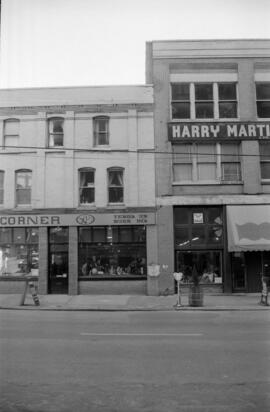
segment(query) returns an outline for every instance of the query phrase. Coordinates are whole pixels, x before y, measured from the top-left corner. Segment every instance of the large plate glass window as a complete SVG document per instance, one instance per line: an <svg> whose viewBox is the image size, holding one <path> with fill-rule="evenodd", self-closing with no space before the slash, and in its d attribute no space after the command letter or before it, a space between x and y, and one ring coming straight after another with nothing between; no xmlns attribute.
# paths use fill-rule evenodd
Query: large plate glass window
<svg viewBox="0 0 270 412"><path fill-rule="evenodd" d="M195 266L198 273L201 278L201 282L206 283L221 283L222 269L223 230L223 217L222 208L218 207L176 207L174 210L174 229L176 256L176 271L184 273L183 283L188 283L191 281L192 271Z"/></svg>
<svg viewBox="0 0 270 412"><path fill-rule="evenodd" d="M5 276L20 276L28 274L38 276L39 260L39 233L38 228L32 227L34 228L2 228L0 230L0 275Z"/></svg>
<svg viewBox="0 0 270 412"><path fill-rule="evenodd" d="M130 279L134 278L139 279L146 277L146 226L98 226L94 227L79 227L79 245L78 249L79 253L79 277L87 279L106 278L110 278L117 279L126 278Z"/></svg>

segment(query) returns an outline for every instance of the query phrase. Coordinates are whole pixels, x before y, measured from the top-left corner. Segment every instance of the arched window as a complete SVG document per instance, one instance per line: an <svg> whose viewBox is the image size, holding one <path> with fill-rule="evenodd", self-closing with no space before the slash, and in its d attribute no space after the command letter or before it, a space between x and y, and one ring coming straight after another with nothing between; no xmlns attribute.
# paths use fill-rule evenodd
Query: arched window
<svg viewBox="0 0 270 412"><path fill-rule="evenodd" d="M16 205L30 205L31 203L32 180L32 171L27 169L20 169L15 172L16 195Z"/></svg>
<svg viewBox="0 0 270 412"><path fill-rule="evenodd" d="M123 203L124 201L124 169L119 167L115 167L107 169L108 175L108 202L111 203Z"/></svg>
<svg viewBox="0 0 270 412"><path fill-rule="evenodd" d="M0 170L0 204L3 204L4 200L4 171Z"/></svg>
<svg viewBox="0 0 270 412"><path fill-rule="evenodd" d="M108 145L109 143L109 117L107 116L98 116L93 118L94 139L94 144L95 146L99 146Z"/></svg>
<svg viewBox="0 0 270 412"><path fill-rule="evenodd" d="M63 146L64 136L64 128L63 130L64 123L64 119L59 117L53 117L55 118L50 118L48 121L48 128L49 132L48 139L48 146L51 147L59 147Z"/></svg>
<svg viewBox="0 0 270 412"><path fill-rule="evenodd" d="M5 120L4 121L4 146L8 148L9 147L15 147L18 145L19 141L19 129L20 121L17 119L7 119Z"/></svg>
<svg viewBox="0 0 270 412"><path fill-rule="evenodd" d="M80 169L79 170L79 201L80 205L89 204L93 204L95 201L95 169L91 168L82 168Z"/></svg>

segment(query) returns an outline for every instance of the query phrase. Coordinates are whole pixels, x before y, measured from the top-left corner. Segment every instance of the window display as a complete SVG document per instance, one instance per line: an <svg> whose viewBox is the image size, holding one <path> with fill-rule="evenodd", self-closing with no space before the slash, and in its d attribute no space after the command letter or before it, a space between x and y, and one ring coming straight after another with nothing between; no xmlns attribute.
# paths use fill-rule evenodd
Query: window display
<svg viewBox="0 0 270 412"><path fill-rule="evenodd" d="M39 252L38 243L39 237L38 228L0 228L0 276L19 276L27 274L38 275L39 259Z"/></svg>
<svg viewBox="0 0 270 412"><path fill-rule="evenodd" d="M124 277L132 278L133 276L138 277L146 277L146 231L145 226L118 226L116 227L106 226L100 227L83 227L79 228L79 276L84 278L103 277L111 277L115 278Z"/></svg>

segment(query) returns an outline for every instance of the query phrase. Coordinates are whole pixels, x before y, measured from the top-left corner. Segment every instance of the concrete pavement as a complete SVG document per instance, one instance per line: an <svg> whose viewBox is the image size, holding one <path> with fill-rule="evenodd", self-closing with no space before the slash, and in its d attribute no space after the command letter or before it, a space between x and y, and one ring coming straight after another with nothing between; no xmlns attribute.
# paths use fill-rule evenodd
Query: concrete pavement
<svg viewBox="0 0 270 412"><path fill-rule="evenodd" d="M35 310L57 310L76 311L78 310L91 311L169 311L176 310L175 306L177 302L177 295L163 296L120 295L77 295L73 296L67 295L39 295L40 306L36 306L31 295L27 294L24 305L21 305L22 296L19 294L2 294L0 297L0 309ZM192 310L201 311L244 310L269 310L270 306L263 306L259 304L260 298L260 293L251 293L253 294L204 295L204 307L190 307L188 304L188 295L181 296L181 307L176 309L181 311Z"/></svg>

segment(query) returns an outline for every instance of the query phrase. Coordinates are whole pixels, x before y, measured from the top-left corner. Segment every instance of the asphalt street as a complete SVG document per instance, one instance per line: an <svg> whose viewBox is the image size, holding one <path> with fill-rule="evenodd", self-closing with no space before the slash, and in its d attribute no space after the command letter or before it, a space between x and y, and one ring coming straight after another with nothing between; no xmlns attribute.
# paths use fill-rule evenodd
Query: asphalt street
<svg viewBox="0 0 270 412"><path fill-rule="evenodd" d="M212 412L259 412L268 412L270 408L270 319L268 311L228 312L51 312L1 310L0 318L0 412L67 412L71 411L86 412Z"/></svg>

